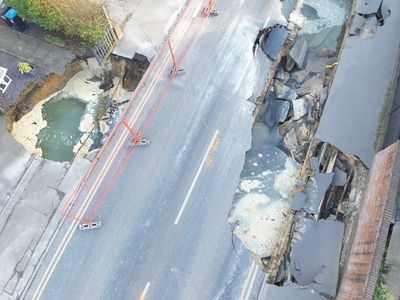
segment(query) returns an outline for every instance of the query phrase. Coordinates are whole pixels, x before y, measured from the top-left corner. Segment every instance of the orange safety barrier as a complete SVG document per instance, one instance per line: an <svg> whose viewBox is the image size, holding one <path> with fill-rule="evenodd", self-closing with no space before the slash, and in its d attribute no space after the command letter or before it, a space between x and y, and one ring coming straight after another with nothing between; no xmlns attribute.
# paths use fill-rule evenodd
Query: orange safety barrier
<svg viewBox="0 0 400 300"><path fill-rule="evenodd" d="M177 19L171 29L167 39L160 47L138 85L133 95L131 100L125 109L120 119L114 127L104 144L68 198L62 210L63 216L84 223L91 223L97 215L113 185L125 168L130 158L136 149L137 143L134 144L133 147L129 147L113 175L103 184L105 175L103 175L103 180L101 185L93 192L89 188L89 196L95 197L92 202L86 203L81 203L84 199L83 190L90 175L96 172L95 168L100 166L99 162L100 158L109 147L110 143L115 137L118 130L122 130L121 123L137 141L144 135L159 110L162 103L172 86L176 74L183 70L178 68L185 60L190 50L197 39L208 17L213 10L215 5L215 0L206 0L206 5L204 11L205 17L201 18L199 24L195 23L197 30L183 51L178 61L175 55L172 45L171 40L177 27L179 26L181 21L186 15L192 1L188 0L179 14ZM142 127L136 133L132 128L127 119L128 114L133 113L132 108L133 103L138 100L139 93L147 86L147 82L152 79L150 75L156 67L165 54L165 47L168 47L172 61L172 69L168 75L168 79L167 83L162 90L159 97L151 109ZM106 174L110 171L106 169ZM100 194L96 198L98 191ZM100 187L104 189L99 191Z"/></svg>

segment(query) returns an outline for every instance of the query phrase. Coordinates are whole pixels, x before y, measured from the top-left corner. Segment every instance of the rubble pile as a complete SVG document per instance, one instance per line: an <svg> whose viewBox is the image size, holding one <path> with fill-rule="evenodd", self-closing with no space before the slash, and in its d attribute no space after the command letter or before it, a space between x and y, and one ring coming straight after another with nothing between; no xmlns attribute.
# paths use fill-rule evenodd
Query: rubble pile
<svg viewBox="0 0 400 300"><path fill-rule="evenodd" d="M274 294L277 299L288 297L296 290L304 292L304 299L310 299L310 294L316 299L335 298L337 291L337 286L345 264L353 228L357 218L358 203L365 178L365 169L357 158L345 155L333 146L314 138L330 88L336 65L340 46L338 42L347 16L345 9L339 7L331 1L324 1L336 9L326 10L321 2L309 0L303 5L302 12L306 20L302 34L295 39L291 49L285 49L281 41L288 36L281 25L261 30L256 43L270 60L275 60L279 52L285 51L276 71L264 102L259 109L253 131L253 145L246 158L246 162L250 161L259 153L273 145L294 161L299 171L293 173L296 181L289 186L285 186L286 194L284 198L285 205L274 211L277 223L258 222L250 217L254 213L259 219L270 218L271 211L259 201L265 212L259 211L256 204L247 210L247 218L231 218L234 234L243 229L252 220L248 230L249 234L244 244L251 250L266 273L268 283L277 286L264 292L270 296ZM270 177L270 169L257 169L256 173L247 163L242 174L242 181L235 198L237 205L243 208L244 201L248 199L249 193L259 193L261 197L265 196L265 190L272 182L263 182L260 178L263 171ZM254 251L247 241L252 239L257 240L260 251ZM276 192L280 188L281 182L271 188ZM268 242L263 242L259 237L268 235ZM250 229L265 230L263 235ZM243 189L245 182L251 187L249 190ZM274 198L269 195L268 203ZM328 46L323 48L324 40ZM277 170L281 173L285 168ZM333 15L340 15L339 19Z"/></svg>

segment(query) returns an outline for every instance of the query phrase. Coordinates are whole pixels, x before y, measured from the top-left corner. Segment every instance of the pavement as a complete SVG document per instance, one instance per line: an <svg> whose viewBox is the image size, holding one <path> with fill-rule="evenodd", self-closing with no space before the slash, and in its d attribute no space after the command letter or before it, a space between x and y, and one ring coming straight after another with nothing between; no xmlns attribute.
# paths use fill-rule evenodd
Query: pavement
<svg viewBox="0 0 400 300"><path fill-rule="evenodd" d="M52 162L27 152L23 147L15 141L5 128L5 117L0 115L0 146L2 153L0 157L0 263L1 267L0 278L0 299L17 299L26 287L37 265L41 259L53 235L62 219L60 214L56 213L58 207L67 194L72 191L75 183L88 165L88 160L78 158L73 164Z"/></svg>
<svg viewBox="0 0 400 300"><path fill-rule="evenodd" d="M149 0L145 1L139 0L103 0L102 3L107 9L109 16L112 20L120 23L124 33L122 40L117 45L113 53L117 55L129 58L133 57L136 52L146 56L150 59L153 57L163 41L176 18L179 12L185 4L186 0L170 0L164 1L161 6L159 0Z"/></svg>
<svg viewBox="0 0 400 300"><path fill-rule="evenodd" d="M124 118L133 129L151 140L151 145L135 149L130 144L131 137L127 128L121 122L103 148L100 156L92 163L87 174L64 211L69 217L64 219L32 281L20 297L31 299L140 299L238 299L244 285L252 285L255 267L251 265L250 255L239 245L232 247L232 234L227 219L242 168L246 151L250 148L253 104L250 100L260 95L261 89L256 83L262 81L269 69L266 56L254 58L251 49L258 31L266 22L280 17L280 0L262 1L248 0L222 1L218 1L219 17L206 18L200 15L205 2L189 2L179 23L172 32L172 44L180 67L186 72L172 80L167 77L172 63L165 44L159 50L137 90ZM104 223L100 229L88 231L77 231L78 220L100 220Z"/></svg>
<svg viewBox="0 0 400 300"><path fill-rule="evenodd" d="M389 245L386 256L386 263L388 267L389 272L386 276L386 280L388 289L393 295L395 300L400 298L400 288L399 284L400 280L400 259L399 255L400 249L400 209L397 213L397 221L392 228L392 232Z"/></svg>
<svg viewBox="0 0 400 300"><path fill-rule="evenodd" d="M346 38L332 85L316 135L319 140L325 141L335 146L348 155L356 155L369 168L375 153L375 142L377 138L378 129L381 125L380 115L384 108L384 104L396 80L395 76L399 54L400 44L399 24L400 20L400 2L395 0L385 0L385 7L391 11L390 15L385 21L383 26L378 26L375 16L366 21L362 16L356 14L350 29L351 35ZM367 2L358 1L362 6ZM356 121L353 116L357 116Z"/></svg>
<svg viewBox="0 0 400 300"><path fill-rule="evenodd" d="M46 70L51 73L63 74L66 66L68 64L73 60L74 56L72 53L54 45L38 40L33 37L20 33L3 25L0 25L0 50L9 54L17 57L34 65Z"/></svg>

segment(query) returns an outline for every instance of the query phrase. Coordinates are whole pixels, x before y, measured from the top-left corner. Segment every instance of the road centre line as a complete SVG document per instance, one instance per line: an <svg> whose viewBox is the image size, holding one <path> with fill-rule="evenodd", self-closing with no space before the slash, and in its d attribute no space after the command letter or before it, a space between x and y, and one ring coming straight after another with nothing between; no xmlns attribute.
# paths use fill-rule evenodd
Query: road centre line
<svg viewBox="0 0 400 300"><path fill-rule="evenodd" d="M156 76L153 79L152 83L151 83L142 98L146 98L150 95L149 94L153 92L154 88L160 77L160 76L164 74L162 72L158 72ZM175 43L173 43L173 45L177 44L178 45L180 41L181 38L183 37L187 30L191 22L187 22L183 29L179 31L179 36L177 33L177 38ZM170 57L166 54L162 63L162 71L165 67L165 66L168 62ZM125 138L129 135L129 131L128 130L124 130L121 135L121 140L122 138L125 142ZM166 85L167 89L166 92L168 92L173 81L169 80L167 86ZM137 120L133 119L135 117L133 116L128 120L128 124L129 126L129 122L136 123ZM164 97L163 95L157 102L156 105L158 106ZM142 134L144 134L146 130L146 125L142 130ZM98 208L97 206L95 210L94 214ZM101 199L104 199L102 194ZM190 10L189 15L191 12Z"/></svg>
<svg viewBox="0 0 400 300"><path fill-rule="evenodd" d="M164 56L161 65L160 72L157 72L157 75L153 77L148 88L145 92L146 93L142 96L142 100L139 104L134 113L129 120L129 123L135 123L137 119L137 115L141 113L145 104L147 103L149 95L154 91L154 88L159 79L162 74L163 76L163 70L168 62L169 58L168 54ZM108 171L110 166L114 160L116 155L121 148L121 144L126 138L128 134L128 130L122 131L122 133L116 145L115 149L119 150L112 152L110 158L103 167L99 173L101 174ZM186 25L181 29L172 43L174 46L179 44L180 40L186 31L189 25L187 22ZM99 183L101 183L101 180L95 183L95 191L97 191ZM91 189L88 195L90 196L92 192ZM80 217L76 218L79 222Z"/></svg>
<svg viewBox="0 0 400 300"><path fill-rule="evenodd" d="M40 299L41 296L56 267L73 235L81 218L83 217L100 185L103 180L121 147L126 138L129 133L129 131L125 128L119 138L113 152L111 153L111 157L106 162L100 172L100 176L96 178L96 180L82 204L78 212L78 218L73 220L50 263L45 272L33 296L33 299ZM136 123L140 115L149 99L149 95L153 92L155 86L163 72L169 60L169 56L165 55L158 73L152 80L141 101L133 114L129 119L129 123ZM188 22L179 32L173 44L178 45L181 41L181 39L190 24Z"/></svg>
<svg viewBox="0 0 400 300"><path fill-rule="evenodd" d="M219 134L219 130L216 130L210 142L202 160L197 171L189 189L189 190L185 198L177 216L175 220L174 225L180 224L179 223L180 219L185 208L191 195L202 170L209 154L215 141Z"/></svg>
<svg viewBox="0 0 400 300"><path fill-rule="evenodd" d="M52 259L40 283L38 288L34 294L33 299L40 299L41 296L53 272L71 239L79 221L85 213L91 202L95 193L98 189L102 181L106 175L110 167L121 147L123 142L126 138L127 134L129 133L126 128L117 141L117 144L112 153L110 158L103 167L100 172L100 176L97 177L95 183L91 188L83 203L78 212L77 217L78 220L73 220L66 234L60 244L60 245ZM150 98L146 97L141 99L143 99L130 119L136 121L148 100ZM165 69L165 63L163 67Z"/></svg>
<svg viewBox="0 0 400 300"><path fill-rule="evenodd" d="M148 291L150 285L150 281L149 283L148 281L141 295L139 300L145 300L145 297Z"/></svg>

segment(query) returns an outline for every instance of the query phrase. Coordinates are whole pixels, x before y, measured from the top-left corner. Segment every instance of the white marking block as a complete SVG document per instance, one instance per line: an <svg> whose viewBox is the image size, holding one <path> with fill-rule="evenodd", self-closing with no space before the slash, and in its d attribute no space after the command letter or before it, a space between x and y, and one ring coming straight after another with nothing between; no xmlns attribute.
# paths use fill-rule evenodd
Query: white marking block
<svg viewBox="0 0 400 300"><path fill-rule="evenodd" d="M87 230L99 228L101 227L102 223L101 221L94 221L90 223L80 223L79 226L79 230Z"/></svg>

